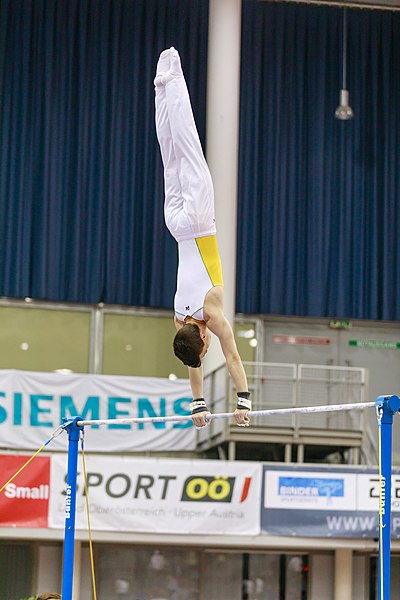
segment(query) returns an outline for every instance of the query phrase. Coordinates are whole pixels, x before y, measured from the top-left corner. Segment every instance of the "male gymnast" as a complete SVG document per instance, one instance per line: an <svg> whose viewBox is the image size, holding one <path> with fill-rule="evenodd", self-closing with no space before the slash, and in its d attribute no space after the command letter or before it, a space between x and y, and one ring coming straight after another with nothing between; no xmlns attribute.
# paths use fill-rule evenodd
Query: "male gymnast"
<svg viewBox="0 0 400 600"><path fill-rule="evenodd" d="M252 409L246 375L236 345L232 329L223 311L223 285L221 263L218 250L216 233L213 183L202 149L191 107L190 99L177 50L173 47L162 52L159 58L154 81L155 89L155 113L156 129L164 167L165 202L164 215L167 227L178 243L179 262L174 307L174 320L177 331L173 344L175 354L188 368L193 400L190 406L193 423L198 429L207 425L206 415L210 414L204 398L202 360L208 349L211 337L209 330L218 337L226 360L227 367L237 389L237 405L233 416L239 426L249 426L247 412Z"/></svg>

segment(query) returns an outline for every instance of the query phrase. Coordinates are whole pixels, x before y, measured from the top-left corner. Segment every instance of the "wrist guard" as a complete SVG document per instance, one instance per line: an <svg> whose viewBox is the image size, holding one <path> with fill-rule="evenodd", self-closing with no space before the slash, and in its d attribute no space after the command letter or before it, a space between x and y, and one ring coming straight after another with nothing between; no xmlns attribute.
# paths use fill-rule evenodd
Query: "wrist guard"
<svg viewBox="0 0 400 600"><path fill-rule="evenodd" d="M190 403L189 407L191 411L191 415L194 415L201 412L205 412L205 411L209 412L209 410L206 405L204 398L199 398L192 400L194 401Z"/></svg>
<svg viewBox="0 0 400 600"><path fill-rule="evenodd" d="M237 404L236 409L243 410L251 410L252 406L252 403L250 399L250 392L246 391L247 392L238 392L237 395Z"/></svg>

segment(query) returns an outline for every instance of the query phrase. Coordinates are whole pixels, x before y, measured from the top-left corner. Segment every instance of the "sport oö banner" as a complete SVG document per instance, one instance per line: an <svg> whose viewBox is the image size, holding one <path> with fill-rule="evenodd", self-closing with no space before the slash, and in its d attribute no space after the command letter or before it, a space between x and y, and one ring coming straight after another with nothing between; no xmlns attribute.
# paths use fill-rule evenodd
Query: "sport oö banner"
<svg viewBox="0 0 400 600"><path fill-rule="evenodd" d="M128 418L126 417L189 416L184 422L169 422L130 424L119 423L85 428L85 445L89 450L101 452L128 451L138 451L191 450L195 448L195 430L189 417L190 413L191 392L188 380L172 380L161 378L129 377L86 374L74 374L42 373L11 370L0 370L0 448L37 449L49 438L52 432L62 421L63 417L80 416L86 420ZM68 435L64 432L47 446L47 450L66 450Z"/></svg>
<svg viewBox="0 0 400 600"><path fill-rule="evenodd" d="M192 534L258 535L260 530L261 465L254 462L208 460L158 459L91 455L87 454L86 461L89 507L92 528L96 530ZM66 500L69 492L65 482L66 456L54 453L51 457L51 486L49 516L49 528L64 528L68 512ZM76 513L76 528L87 529L87 523L82 469L79 465Z"/></svg>

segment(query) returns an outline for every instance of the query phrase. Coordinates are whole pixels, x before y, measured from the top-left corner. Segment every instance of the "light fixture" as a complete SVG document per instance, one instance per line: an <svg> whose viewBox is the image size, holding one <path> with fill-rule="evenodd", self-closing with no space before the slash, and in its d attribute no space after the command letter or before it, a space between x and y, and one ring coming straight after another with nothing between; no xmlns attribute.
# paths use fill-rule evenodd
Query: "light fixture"
<svg viewBox="0 0 400 600"><path fill-rule="evenodd" d="M343 29L342 52L342 88L340 91L340 96L339 105L336 109L335 114L335 118L342 120L350 120L354 117L353 111L349 104L349 93L347 89L346 74L347 76L347 11L345 7L343 10Z"/></svg>
<svg viewBox="0 0 400 600"><path fill-rule="evenodd" d="M237 332L237 335L238 337L247 338L249 339L254 337L255 333L254 329L242 329Z"/></svg>

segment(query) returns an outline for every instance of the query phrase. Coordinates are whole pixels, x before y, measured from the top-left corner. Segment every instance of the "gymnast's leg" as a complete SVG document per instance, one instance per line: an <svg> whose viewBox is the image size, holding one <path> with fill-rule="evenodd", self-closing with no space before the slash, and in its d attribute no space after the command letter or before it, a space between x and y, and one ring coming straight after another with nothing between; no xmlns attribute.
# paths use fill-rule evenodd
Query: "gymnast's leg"
<svg viewBox="0 0 400 600"><path fill-rule="evenodd" d="M170 50L165 50L160 56L157 66L155 82L155 117L156 131L162 158L164 169L164 183L165 191L164 214L166 224L172 235L179 235L179 224L180 216L183 210L183 199L178 172L177 162L174 151L172 135L169 122L165 87L164 83L160 83L160 73L169 72L170 62Z"/></svg>
<svg viewBox="0 0 400 600"><path fill-rule="evenodd" d="M193 237L197 237L215 234L215 222L214 195L211 177L203 152L194 119L185 79L182 71L179 53L172 48L164 52L169 53L169 68L163 73L161 69L168 67L166 60L160 64L155 81L157 99L158 88L163 89L166 97L160 96L166 104L167 117L173 147L174 163L179 180L181 193L183 200L183 207L191 225Z"/></svg>

